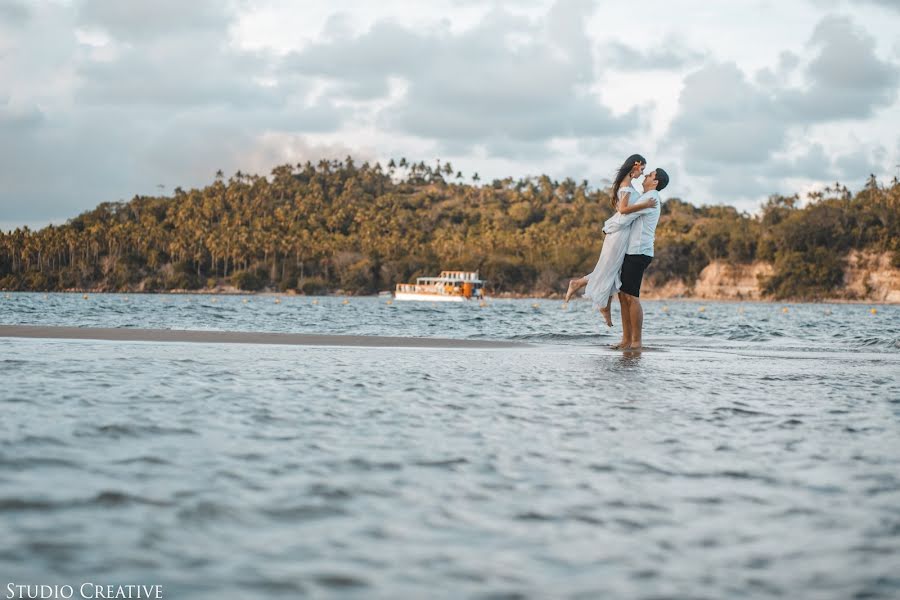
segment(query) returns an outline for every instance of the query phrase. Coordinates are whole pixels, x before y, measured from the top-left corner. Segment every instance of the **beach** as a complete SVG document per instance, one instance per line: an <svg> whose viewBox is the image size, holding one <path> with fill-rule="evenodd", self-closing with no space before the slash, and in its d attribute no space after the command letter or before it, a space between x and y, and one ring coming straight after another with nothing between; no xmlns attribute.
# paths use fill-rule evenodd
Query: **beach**
<svg viewBox="0 0 900 600"><path fill-rule="evenodd" d="M103 340L121 342L184 342L210 344L264 344L315 346L436 348L503 348L522 347L527 345L519 342L378 336L303 334L260 332L206 331L118 328L41 326L27 325L22 326L0 325L0 337L15 338L71 339L86 340Z"/></svg>

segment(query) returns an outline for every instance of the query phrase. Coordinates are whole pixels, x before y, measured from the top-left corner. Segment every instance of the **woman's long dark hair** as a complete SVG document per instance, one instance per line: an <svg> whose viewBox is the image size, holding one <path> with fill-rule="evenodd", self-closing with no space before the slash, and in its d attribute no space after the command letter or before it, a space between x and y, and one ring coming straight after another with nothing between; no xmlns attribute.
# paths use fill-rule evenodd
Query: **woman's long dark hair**
<svg viewBox="0 0 900 600"><path fill-rule="evenodd" d="M619 169L615 178L612 190L612 197L611 201L613 210L617 210L618 196L618 192L624 179L630 172L635 165L635 164L640 163L646 166L647 162L646 159L642 156L638 154L633 154L627 158Z"/></svg>

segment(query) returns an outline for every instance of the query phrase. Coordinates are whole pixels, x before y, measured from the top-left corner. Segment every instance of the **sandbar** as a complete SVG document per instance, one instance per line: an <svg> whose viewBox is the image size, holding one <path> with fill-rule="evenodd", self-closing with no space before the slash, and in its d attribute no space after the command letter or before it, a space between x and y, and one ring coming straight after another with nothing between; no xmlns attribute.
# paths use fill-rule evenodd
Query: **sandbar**
<svg viewBox="0 0 900 600"><path fill-rule="evenodd" d="M480 349L523 348L531 345L525 343L505 341L379 336L287 333L261 332L178 330L123 328L94 328L23 325L0 325L0 337L21 338L33 338L153 342L176 342L250 344L267 344L313 346L375 347L406 348L461 348Z"/></svg>

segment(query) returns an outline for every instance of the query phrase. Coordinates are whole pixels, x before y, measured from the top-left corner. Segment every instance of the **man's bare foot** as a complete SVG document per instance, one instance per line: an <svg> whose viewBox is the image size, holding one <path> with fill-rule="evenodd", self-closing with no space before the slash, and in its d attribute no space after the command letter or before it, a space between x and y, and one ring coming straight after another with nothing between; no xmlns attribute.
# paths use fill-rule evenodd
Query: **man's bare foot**
<svg viewBox="0 0 900 600"><path fill-rule="evenodd" d="M599 311L603 316L608 327L612 327L613 323L611 319L611 312L610 308L606 307L607 308L600 308Z"/></svg>
<svg viewBox="0 0 900 600"><path fill-rule="evenodd" d="M564 302L567 303L569 302L571 298L579 288L577 281L573 279L569 281L568 288L565 297Z"/></svg>

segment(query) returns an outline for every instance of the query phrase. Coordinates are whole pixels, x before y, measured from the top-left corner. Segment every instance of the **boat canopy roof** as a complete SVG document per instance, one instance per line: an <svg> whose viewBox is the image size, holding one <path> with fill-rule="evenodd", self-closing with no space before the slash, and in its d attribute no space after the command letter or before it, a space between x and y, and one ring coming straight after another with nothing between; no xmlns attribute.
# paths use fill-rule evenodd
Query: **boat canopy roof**
<svg viewBox="0 0 900 600"><path fill-rule="evenodd" d="M440 276L436 277L420 277L416 279L417 283L425 284L442 283L454 283L469 282L475 284L485 283L478 278L478 272L452 271L441 271Z"/></svg>
<svg viewBox="0 0 900 600"><path fill-rule="evenodd" d="M447 278L473 281L478 280L478 272L454 271L441 271L439 277L442 278Z"/></svg>

